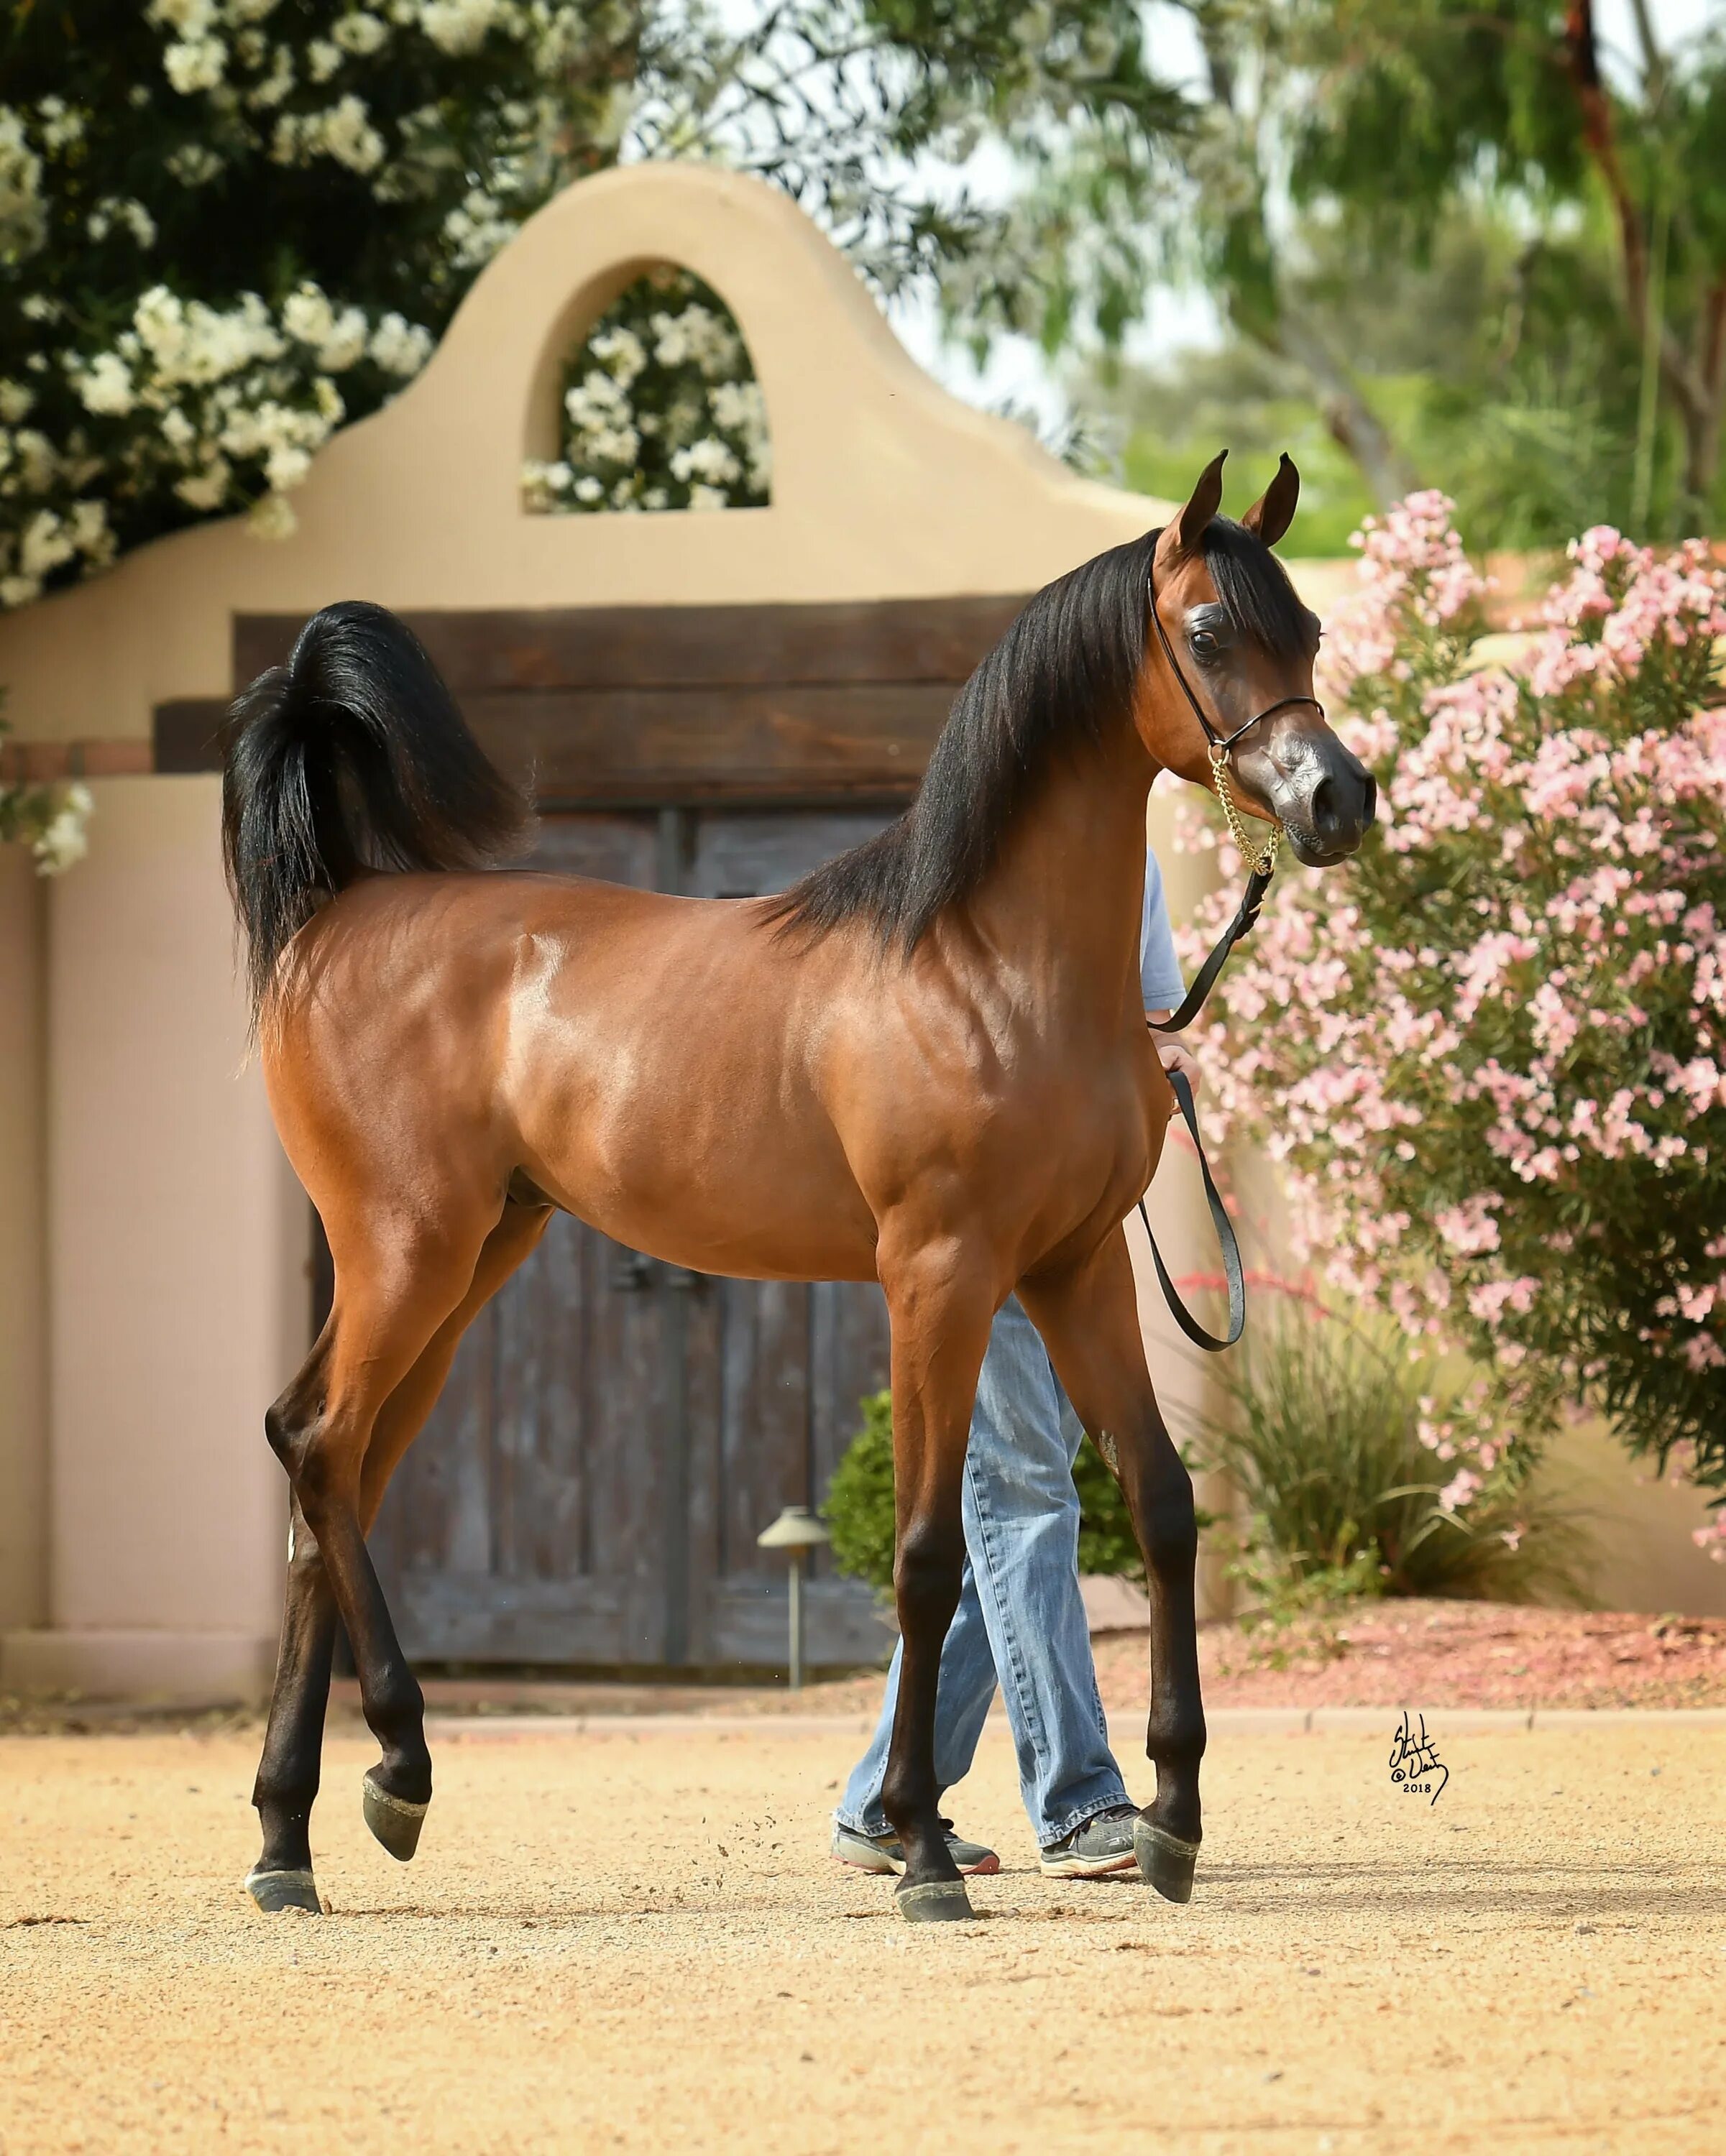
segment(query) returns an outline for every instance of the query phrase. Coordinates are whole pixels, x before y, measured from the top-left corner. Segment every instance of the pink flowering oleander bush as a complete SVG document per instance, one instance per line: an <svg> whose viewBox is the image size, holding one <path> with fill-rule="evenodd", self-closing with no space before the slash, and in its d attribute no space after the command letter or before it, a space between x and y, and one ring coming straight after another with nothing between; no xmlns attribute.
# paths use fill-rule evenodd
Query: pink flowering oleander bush
<svg viewBox="0 0 1726 2156"><path fill-rule="evenodd" d="M1379 778L1380 826L1344 869L1280 871L1259 928L1225 973L1205 1053L1224 1118L1281 1164L1298 1246L1342 1296L1384 1307L1412 1334L1467 1352L1478 1375L1420 1431L1445 1476L1441 1502L1460 1517L1520 1485L1567 1402L1602 1411L1630 1447L1726 1494L1726 711L1719 710L1726 579L1698 541L1659 557L1601 527L1572 544L1570 571L1509 656L1489 660L1482 579L1467 560L1442 495L1418 493L1364 528L1359 594L1328 629L1320 673L1333 722ZM1230 884L1240 865L1203 813L1188 818L1184 843L1223 846ZM1225 888L1192 935L1208 945L1235 899Z"/></svg>

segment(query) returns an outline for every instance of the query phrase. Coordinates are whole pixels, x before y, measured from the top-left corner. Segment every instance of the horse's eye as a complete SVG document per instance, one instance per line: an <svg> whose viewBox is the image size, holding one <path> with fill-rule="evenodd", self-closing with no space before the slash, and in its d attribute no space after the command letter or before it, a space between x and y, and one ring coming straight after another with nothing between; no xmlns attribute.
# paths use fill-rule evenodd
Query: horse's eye
<svg viewBox="0 0 1726 2156"><path fill-rule="evenodd" d="M1202 660L1209 660L1219 656L1221 648L1220 640L1214 632L1202 629L1193 631L1190 637L1190 647L1195 657Z"/></svg>

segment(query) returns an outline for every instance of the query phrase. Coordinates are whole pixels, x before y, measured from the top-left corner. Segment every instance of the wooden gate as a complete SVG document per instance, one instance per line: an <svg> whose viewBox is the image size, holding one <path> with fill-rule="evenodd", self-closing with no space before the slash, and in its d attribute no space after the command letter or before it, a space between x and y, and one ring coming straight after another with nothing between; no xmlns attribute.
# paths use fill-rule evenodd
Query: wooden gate
<svg viewBox="0 0 1726 2156"><path fill-rule="evenodd" d="M424 1662L691 1668L783 1664L786 1632L784 1566L758 1551L755 1537L786 1503L817 1504L860 1419L860 1399L887 1382L884 1299L874 1285L755 1282L705 1276L660 1263L560 1214L534 1255L471 1327L429 1425L397 1473L372 1542L405 1650ZM532 783L544 810L538 865L698 896L740 896L773 891L881 827L913 789L954 688L1017 610L1013 599L411 617L491 754ZM810 1661L830 1666L876 1658L887 1637L870 1594L816 1556L807 1600ZM249 616L236 624L238 680L280 658L298 623ZM158 747L201 760L206 717L199 706L158 711Z"/></svg>

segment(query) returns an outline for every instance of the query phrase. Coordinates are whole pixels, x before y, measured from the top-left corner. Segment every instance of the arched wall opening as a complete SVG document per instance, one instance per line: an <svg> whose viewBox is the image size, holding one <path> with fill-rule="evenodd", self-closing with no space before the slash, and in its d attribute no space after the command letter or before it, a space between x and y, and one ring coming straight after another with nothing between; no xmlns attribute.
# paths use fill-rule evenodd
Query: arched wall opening
<svg viewBox="0 0 1726 2156"><path fill-rule="evenodd" d="M657 513L767 507L770 502L772 453L765 402L748 346L729 306L715 288L686 268L665 261L639 268L542 379L539 393L555 399L551 413L534 414L533 434L550 453L529 456L523 469L523 505L537 514Z"/></svg>

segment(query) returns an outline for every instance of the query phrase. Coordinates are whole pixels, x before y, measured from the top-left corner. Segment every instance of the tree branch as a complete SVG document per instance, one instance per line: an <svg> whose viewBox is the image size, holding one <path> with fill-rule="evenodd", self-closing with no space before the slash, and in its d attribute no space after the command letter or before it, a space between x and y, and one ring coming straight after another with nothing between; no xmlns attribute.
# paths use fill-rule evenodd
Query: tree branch
<svg viewBox="0 0 1726 2156"><path fill-rule="evenodd" d="M1619 157L1610 102L1600 74L1592 0L1569 0L1564 34L1571 79L1579 106L1584 137L1612 200L1619 226L1627 294L1634 325L1641 329L1647 302L1647 244L1639 212Z"/></svg>
<svg viewBox="0 0 1726 2156"><path fill-rule="evenodd" d="M1385 508L1413 490L1419 482L1415 473L1364 396L1352 374L1316 328L1282 299L1271 346L1304 370L1314 382L1321 413L1331 435L1359 466L1379 507Z"/></svg>

